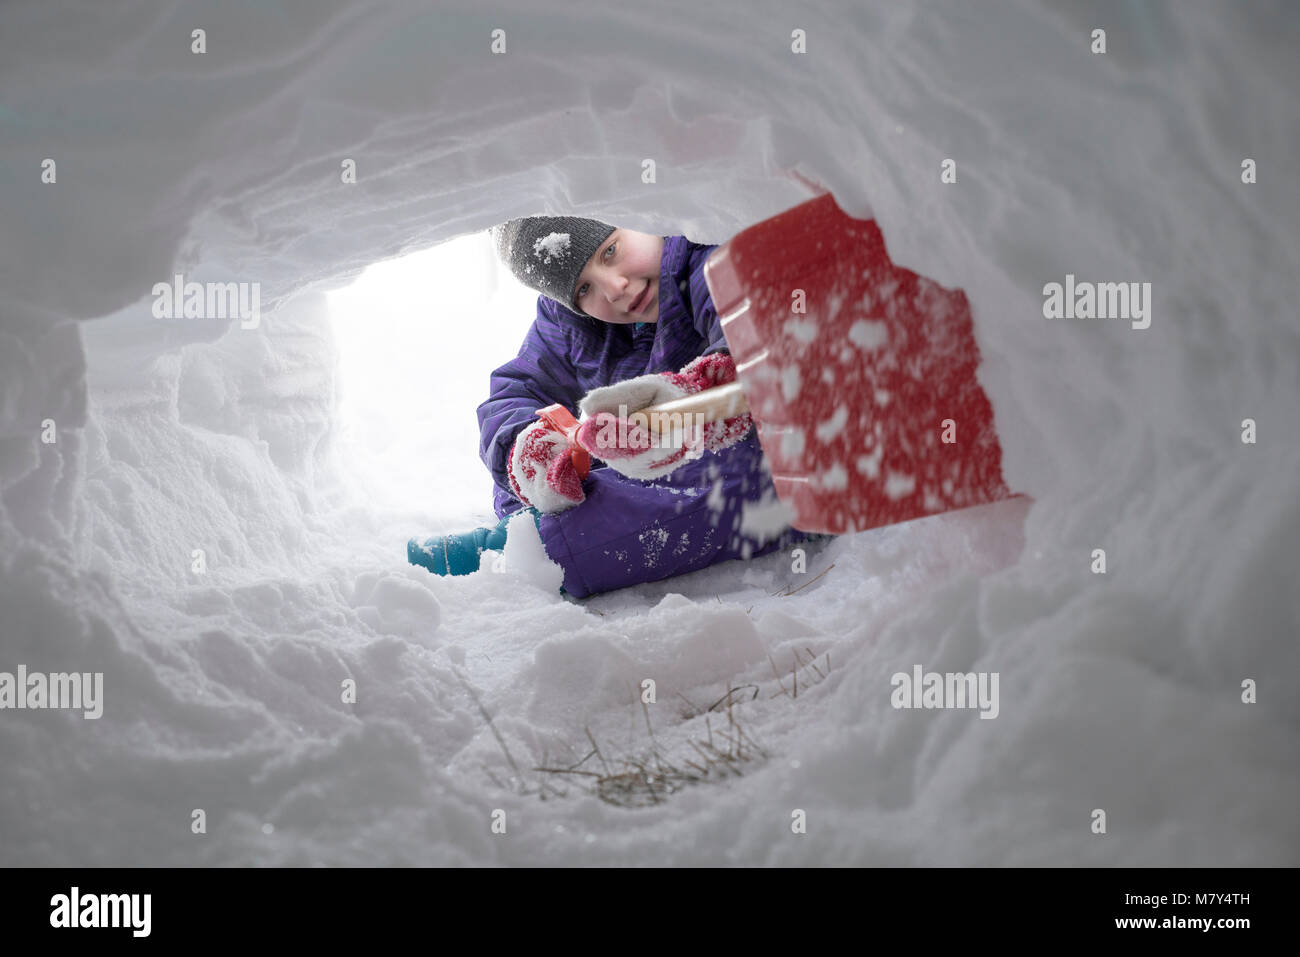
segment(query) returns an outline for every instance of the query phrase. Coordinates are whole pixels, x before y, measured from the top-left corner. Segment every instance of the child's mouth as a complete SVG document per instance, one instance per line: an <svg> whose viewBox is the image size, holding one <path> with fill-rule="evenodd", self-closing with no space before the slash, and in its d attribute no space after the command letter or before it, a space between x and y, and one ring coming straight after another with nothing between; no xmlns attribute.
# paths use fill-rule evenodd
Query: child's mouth
<svg viewBox="0 0 1300 957"><path fill-rule="evenodd" d="M629 313L637 313L643 307L649 296L650 286L648 281L646 286L638 297L629 308Z"/></svg>

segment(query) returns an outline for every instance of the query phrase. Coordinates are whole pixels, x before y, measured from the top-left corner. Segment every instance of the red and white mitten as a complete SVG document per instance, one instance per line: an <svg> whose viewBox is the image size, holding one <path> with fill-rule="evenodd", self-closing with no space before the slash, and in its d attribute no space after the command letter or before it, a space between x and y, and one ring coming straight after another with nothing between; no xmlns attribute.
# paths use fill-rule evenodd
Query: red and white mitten
<svg viewBox="0 0 1300 957"><path fill-rule="evenodd" d="M695 388L691 391L699 391L733 382L736 378L736 371L733 357L728 353L720 352L698 357L689 363L678 374L692 383Z"/></svg>
<svg viewBox="0 0 1300 957"><path fill-rule="evenodd" d="M655 435L632 415L639 410L734 381L736 374L733 360L728 353L716 353L695 359L679 372L645 375L593 390L578 404L584 420L578 434L579 444L622 474L642 480L657 478L667 474L706 451L716 451L734 444L744 438L753 426L749 413L719 422L707 422L701 431L689 430L668 435Z"/></svg>
<svg viewBox="0 0 1300 957"><path fill-rule="evenodd" d="M527 505L534 507L543 513L560 512L583 502L585 497L566 437L544 421L537 421L524 429L517 437L508 457L507 472L513 492Z"/></svg>

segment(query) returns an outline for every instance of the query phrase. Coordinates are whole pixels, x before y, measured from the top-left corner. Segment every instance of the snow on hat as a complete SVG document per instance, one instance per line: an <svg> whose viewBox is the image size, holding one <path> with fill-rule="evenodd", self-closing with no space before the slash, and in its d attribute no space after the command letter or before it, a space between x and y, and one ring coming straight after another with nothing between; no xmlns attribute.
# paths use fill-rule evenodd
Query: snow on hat
<svg viewBox="0 0 1300 957"><path fill-rule="evenodd" d="M525 217L494 226L489 230L499 258L522 284L581 314L587 315L573 303L579 276L591 257L617 228L596 220L572 217Z"/></svg>

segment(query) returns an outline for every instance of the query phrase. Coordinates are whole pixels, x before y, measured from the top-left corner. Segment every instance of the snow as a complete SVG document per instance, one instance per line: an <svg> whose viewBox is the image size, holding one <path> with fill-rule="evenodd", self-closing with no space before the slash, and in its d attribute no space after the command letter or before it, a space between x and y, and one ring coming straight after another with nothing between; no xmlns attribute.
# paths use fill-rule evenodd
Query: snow
<svg viewBox="0 0 1300 957"><path fill-rule="evenodd" d="M887 475L884 485L885 495L892 500L896 500L911 495L915 487L915 476L890 471Z"/></svg>
<svg viewBox="0 0 1300 957"><path fill-rule="evenodd" d="M790 318L783 325L783 332L803 345L807 345L816 340L818 326L814 320Z"/></svg>
<svg viewBox="0 0 1300 957"><path fill-rule="evenodd" d="M801 455L806 445L806 437L803 429L797 426L792 425L787 427L772 429L772 435L779 435L780 447L780 455L787 459L795 458Z"/></svg>
<svg viewBox="0 0 1300 957"><path fill-rule="evenodd" d="M878 443L870 454L858 457L854 466L863 474L870 478L876 478L879 474L884 449L882 444Z"/></svg>
<svg viewBox="0 0 1300 957"><path fill-rule="evenodd" d="M876 320L858 320L853 323L847 332L848 339L861 349L867 351L877 349L887 341L888 335L887 326L884 322Z"/></svg>
<svg viewBox="0 0 1300 957"><path fill-rule="evenodd" d="M740 530L743 534L760 542L765 542L778 537L789 527L794 517L793 509L775 497L769 497L748 505L743 510Z"/></svg>
<svg viewBox="0 0 1300 957"><path fill-rule="evenodd" d="M801 389L800 368L796 365L782 367L780 375L782 394L786 402L791 402L797 398Z"/></svg>
<svg viewBox="0 0 1300 957"><path fill-rule="evenodd" d="M563 568L548 558L535 522L529 514L521 512L512 516L507 526L508 531L507 542L498 559L484 559L480 566L480 573L485 568L490 568L493 572L510 576L516 581L531 586L538 591L537 597L544 600L556 594L563 584Z"/></svg>
<svg viewBox="0 0 1300 957"><path fill-rule="evenodd" d="M554 259L563 259L567 257L571 239L570 234L553 232L539 239L534 244L534 257L548 264Z"/></svg>
<svg viewBox="0 0 1300 957"><path fill-rule="evenodd" d="M832 463L820 477L820 483L823 488L830 490L841 490L846 488L848 483L848 472L841 463Z"/></svg>
<svg viewBox="0 0 1300 957"><path fill-rule="evenodd" d="M817 424L815 432L819 440L823 443L828 443L840 434L848 418L848 407L841 405L836 407L833 413L825 420Z"/></svg>
<svg viewBox="0 0 1300 957"><path fill-rule="evenodd" d="M1294 588L1300 533L1300 343L1293 278L1300 271L1296 23L1281 3L964 3L784 6L664 2L621 9L504 0L488 25L466 0L215 6L187 0L98 9L51 0L0 8L0 609L0 671L103 673L103 717L53 710L0 711L0 862L6 865L641 864L1296 865L1300 701L1285 684L1300 668L1300 593ZM517 215L575 215L711 244L808 198L808 179L828 185L849 214L876 216L894 260L970 297L1010 485L1032 496L807 546L805 572L784 552L577 602L564 600L526 536L473 577L441 580L405 563L405 538L472 526L490 511L460 498L381 496L340 426L339 359L328 299L372 263L475 234ZM657 745L680 768L710 736L721 750L740 725L739 777L717 775L630 810L583 792L581 779L531 770L581 762L595 740L607 761ZM1149 324L1042 318L1042 287L1066 276L1151 284ZM999 674L999 713L892 708L890 677L923 672ZM257 282L260 321L153 317L150 290L180 274L189 283ZM417 344L410 349L457 390L483 391L487 372ZM509 357L519 339L485 308L430 314L429 323L474 324ZM476 462L458 422L430 452L451 476ZM189 29L206 26L207 53L190 53ZM788 51L794 26L808 30L808 54ZM809 811L807 834L790 833L794 807ZM1088 52L1096 26L1107 29L1108 53ZM508 834L490 832L493 808L507 811ZM507 31L507 53L489 52L494 27ZM1108 833L1091 833L1093 808L1107 811ZM1107 551L1106 575L1090 571L1094 548ZM945 157L957 162L957 182L939 181ZM1245 158L1258 163L1258 183L1241 182Z"/></svg>

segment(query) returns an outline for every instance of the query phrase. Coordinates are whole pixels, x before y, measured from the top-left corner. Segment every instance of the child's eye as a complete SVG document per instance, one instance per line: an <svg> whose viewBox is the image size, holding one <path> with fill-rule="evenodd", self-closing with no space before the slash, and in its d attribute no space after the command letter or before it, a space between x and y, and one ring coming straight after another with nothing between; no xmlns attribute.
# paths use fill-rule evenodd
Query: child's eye
<svg viewBox="0 0 1300 957"><path fill-rule="evenodd" d="M585 293L588 283L583 283L579 288L575 295L575 301L581 299ZM617 240L604 250L604 258L608 259L609 255L617 245Z"/></svg>

